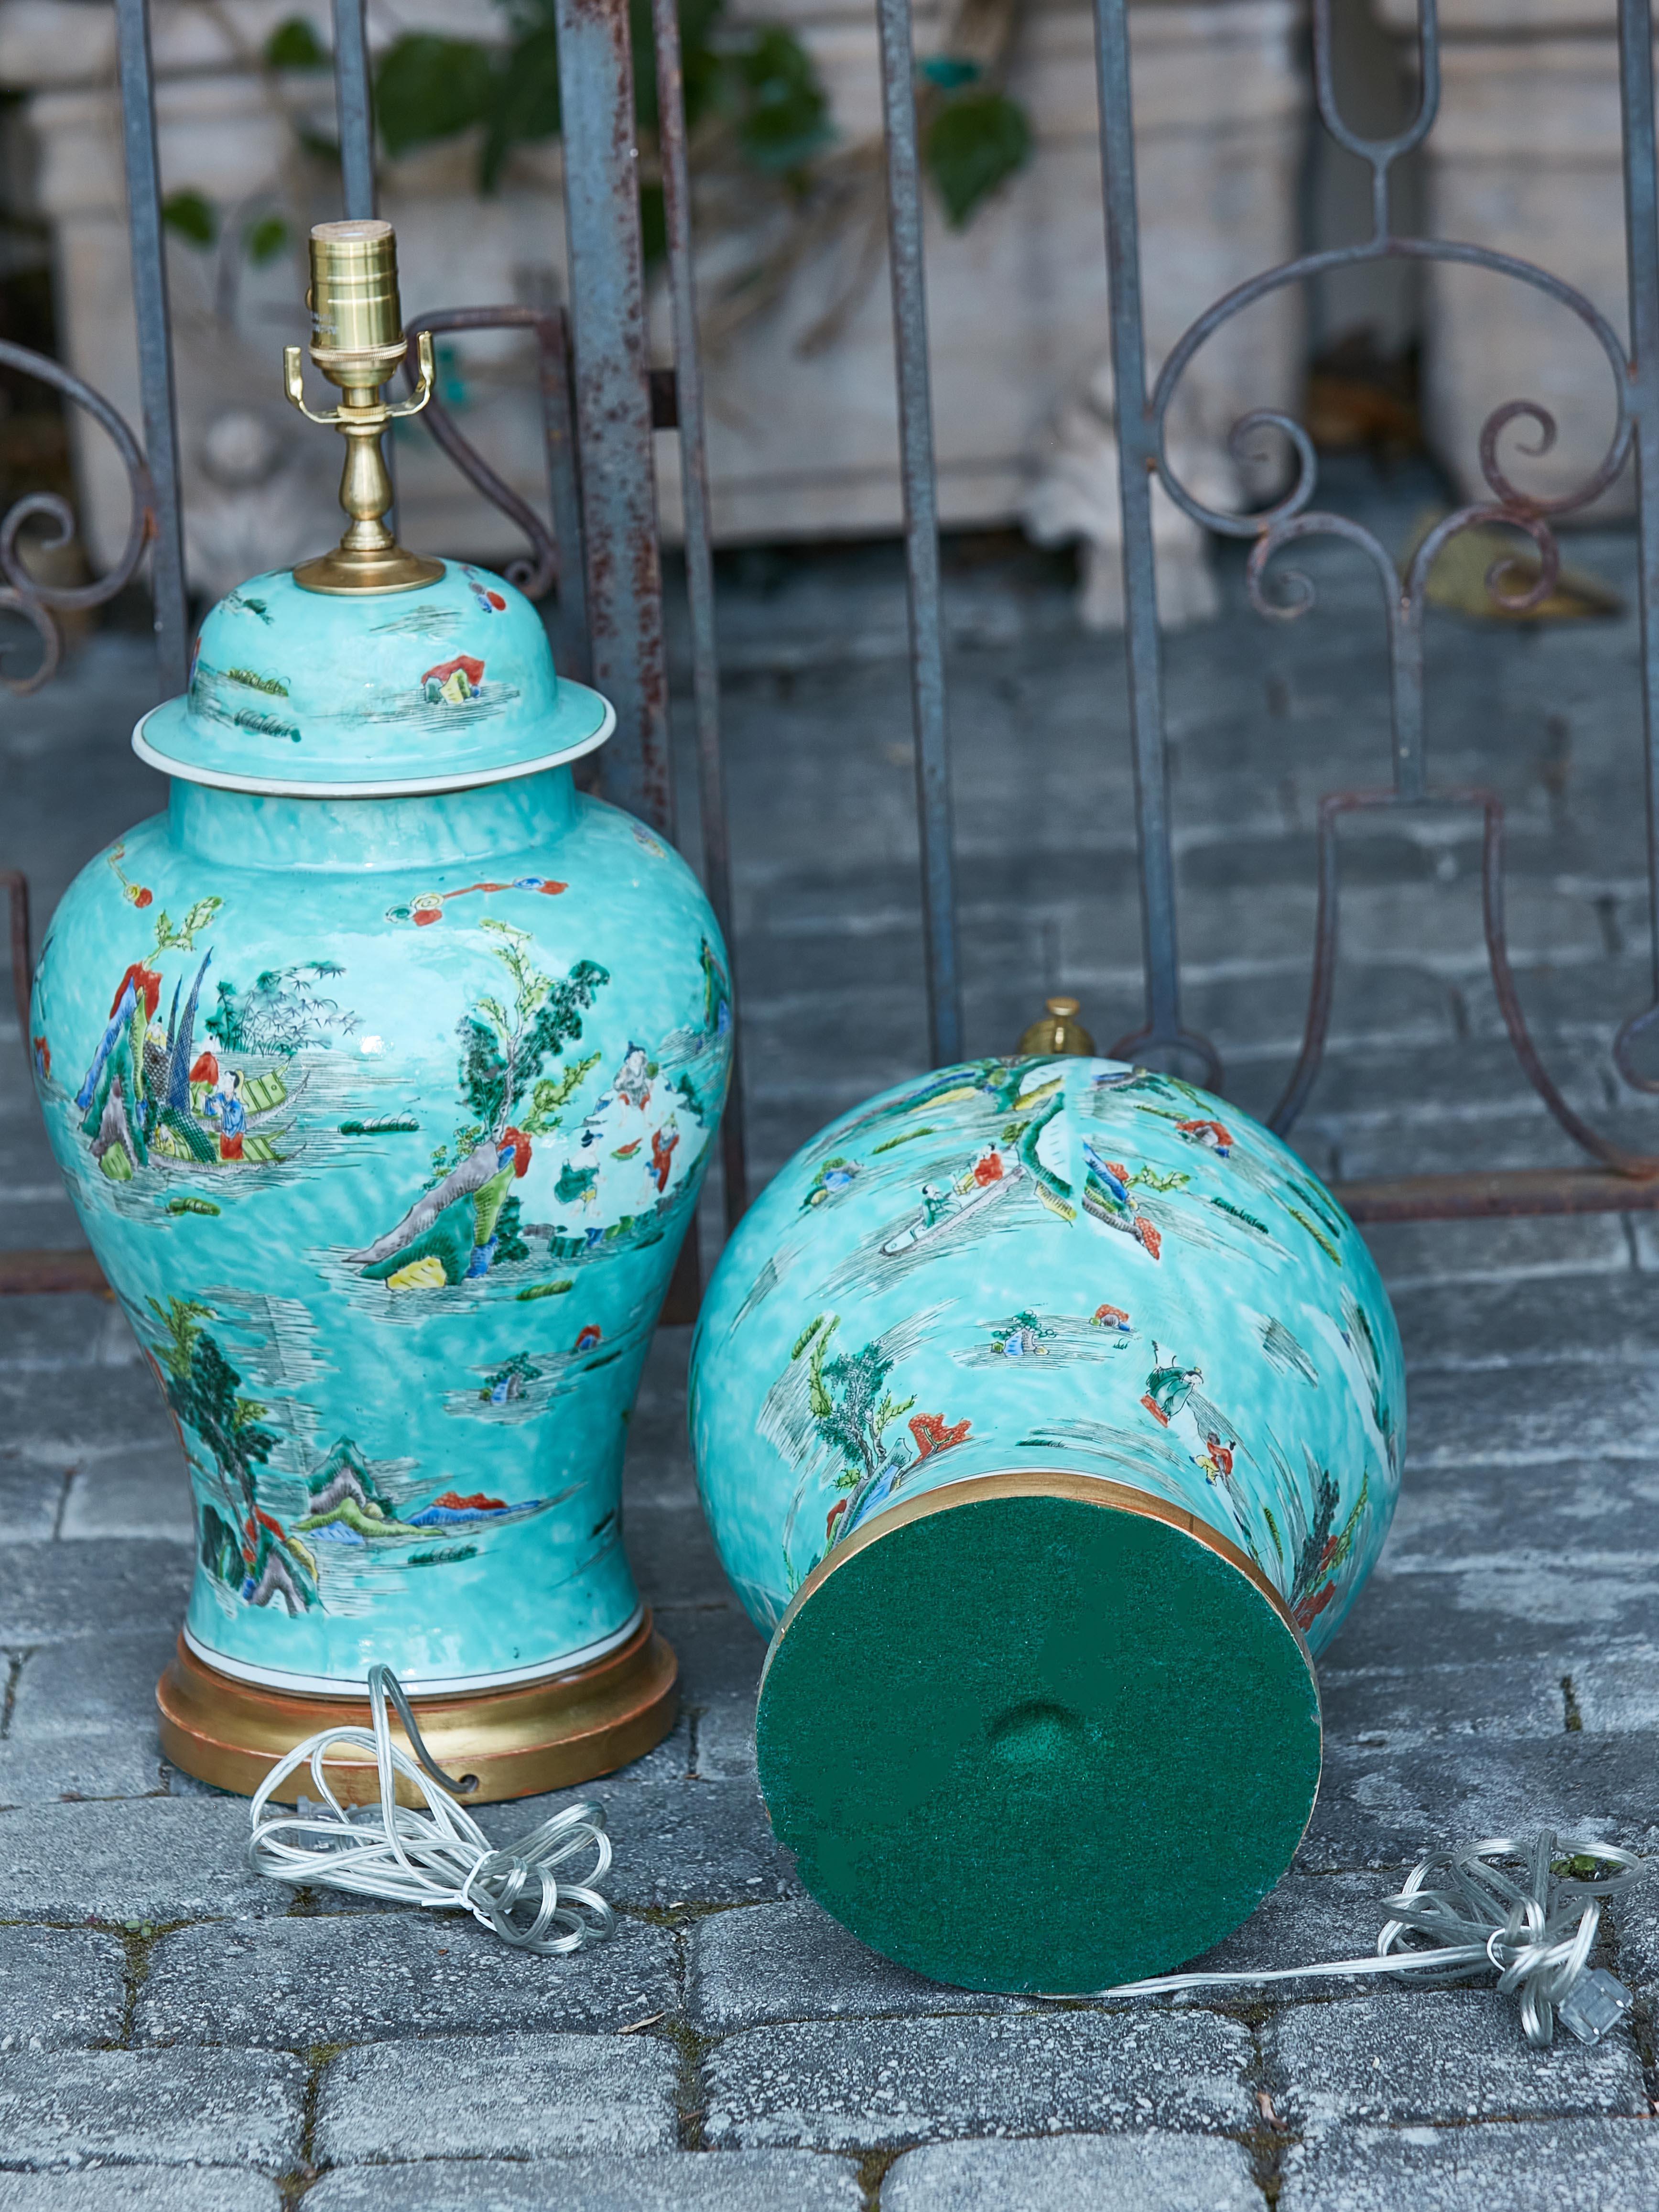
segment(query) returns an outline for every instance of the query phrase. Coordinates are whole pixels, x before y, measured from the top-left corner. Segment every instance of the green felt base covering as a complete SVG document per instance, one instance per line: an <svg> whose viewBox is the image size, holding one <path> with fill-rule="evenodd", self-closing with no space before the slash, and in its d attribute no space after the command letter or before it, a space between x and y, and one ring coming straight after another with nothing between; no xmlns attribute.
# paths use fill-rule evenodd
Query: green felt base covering
<svg viewBox="0 0 1659 2212"><path fill-rule="evenodd" d="M935 1979L972 1989L1076 1994L1182 1966L1244 1920L1288 1865L1310 1813L1319 1777L1322 1739L1316 1685L1298 1639L1247 1574L1181 1529L1141 1514L1063 1497L1018 1495L944 1504L945 1509L896 1526L846 1557L791 1613L764 1678L757 1721L760 1779L776 1835L798 1855L800 1879L834 1917L878 1951Z"/></svg>

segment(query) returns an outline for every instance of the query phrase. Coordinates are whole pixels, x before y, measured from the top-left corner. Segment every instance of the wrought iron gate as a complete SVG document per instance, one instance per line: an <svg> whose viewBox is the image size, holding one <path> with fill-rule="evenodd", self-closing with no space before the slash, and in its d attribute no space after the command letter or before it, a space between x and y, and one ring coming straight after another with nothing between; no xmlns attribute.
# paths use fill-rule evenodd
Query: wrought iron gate
<svg viewBox="0 0 1659 2212"><path fill-rule="evenodd" d="M1117 400L1129 704L1139 836L1146 1017L1110 1048L1183 1066L1218 1089L1224 1074L1207 1040L1187 1027L1182 1011L1151 507L1153 480L1210 532L1250 541L1250 596L1264 617L1293 619L1313 599L1305 579L1285 576L1274 598L1267 572L1283 548L1311 536L1336 535L1360 549L1376 566L1390 655L1393 778L1386 786L1328 793L1319 808L1319 896L1313 975L1301 1054L1271 1121L1286 1132L1318 1075L1331 1012L1339 915L1339 825L1358 811L1405 807L1477 810L1484 819L1483 896L1493 985L1520 1066L1589 1164L1573 1170L1481 1171L1344 1186L1340 1194L1361 1221L1533 1212L1534 1214L1659 1207L1659 1158L1631 1153L1583 1121L1555 1085L1528 1031L1507 956L1504 921L1504 810L1496 792L1431 779L1425 748L1423 624L1430 567L1460 532L1504 524L1537 551L1531 580L1495 571L1487 587L1512 612L1540 605L1555 586L1557 516L1583 508L1632 465L1637 483L1639 614L1654 999L1626 1020L1613 1046L1620 1074L1636 1091L1659 1091L1634 1067L1638 1039L1659 1022L1659 191L1656 189L1650 0L1619 0L1629 345L1585 296L1551 272L1476 245L1402 235L1391 228L1390 179L1401 160L1423 142L1439 98L1436 0L1419 0L1420 102L1413 122L1392 138L1370 141L1344 124L1335 100L1328 0L1313 0L1313 64L1318 111L1326 129L1373 177L1373 235L1261 273L1214 303L1178 341L1149 390L1146 363L1126 0L1095 0L1111 343ZM424 418L471 481L516 520L532 551L514 574L533 597L556 586L559 665L610 696L618 733L602 756L604 792L671 836L670 711L653 470L653 431L678 427L705 883L732 943L729 847L722 791L714 580L676 0L652 0L674 355L672 373L649 367L627 0L557 0L570 298L568 313L491 307L430 314L433 331L527 325L534 332L547 451L551 530L489 469L435 399ZM1601 464L1577 490L1552 499L1516 487L1498 444L1518 422L1548 444L1555 427L1544 409L1524 398L1501 406L1485 425L1480 464L1491 495L1443 520L1420 545L1402 578L1382 543L1352 520L1313 507L1317 467L1300 424L1275 411L1243 418L1234 441L1267 427L1289 441L1294 481L1260 512L1234 514L1208 507L1182 484L1165 441L1169 409L1183 374L1205 338L1265 295L1340 266L1388 259L1453 262L1490 269L1560 302L1582 319L1610 364L1616 420ZM148 555L161 692L185 688L188 648L178 439L147 0L114 0L142 392L142 442L100 396L57 363L1 342L0 362L49 383L103 425L125 460L133 491L127 544L109 574L75 590L33 580L19 534L40 520L67 538L73 518L55 495L22 499L0 523L0 604L33 624L41 659L14 692L47 682L58 663L57 615L95 606L124 588ZM878 0L929 1038L935 1065L963 1050L911 0ZM333 0L335 75L344 214L376 211L371 88L362 0ZM0 1290L94 1286L89 1255L11 1255L0 1259ZM741 1059L722 1132L727 1221L747 1203ZM27 896L21 878L10 878L14 978L27 1042Z"/></svg>

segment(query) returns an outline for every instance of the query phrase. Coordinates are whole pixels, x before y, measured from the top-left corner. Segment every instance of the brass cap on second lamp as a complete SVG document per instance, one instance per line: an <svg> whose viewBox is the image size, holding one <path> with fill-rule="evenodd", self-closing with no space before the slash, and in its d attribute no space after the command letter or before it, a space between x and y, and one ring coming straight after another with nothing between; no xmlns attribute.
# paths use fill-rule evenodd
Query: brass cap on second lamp
<svg viewBox="0 0 1659 2212"><path fill-rule="evenodd" d="M336 550L295 566L295 579L304 588L326 594L402 592L434 582L444 574L442 562L413 556L398 544L385 518L392 506L392 489L380 444L390 422L420 411L430 397L434 372L430 334L419 333L420 377L410 399L393 404L382 399L380 389L404 357L406 347L399 300L395 237L391 223L373 219L315 225L310 234L312 337L307 350L314 365L342 393L341 405L326 414L315 414L305 403L301 347L284 350L285 389L289 400L307 419L338 428L348 442L339 497L350 521Z"/></svg>
<svg viewBox="0 0 1659 2212"><path fill-rule="evenodd" d="M1093 1056L1097 1049L1093 1038L1077 1019L1080 1004L1074 997L1057 996L1047 999L1045 1015L1024 1030L1017 1047L1017 1056Z"/></svg>

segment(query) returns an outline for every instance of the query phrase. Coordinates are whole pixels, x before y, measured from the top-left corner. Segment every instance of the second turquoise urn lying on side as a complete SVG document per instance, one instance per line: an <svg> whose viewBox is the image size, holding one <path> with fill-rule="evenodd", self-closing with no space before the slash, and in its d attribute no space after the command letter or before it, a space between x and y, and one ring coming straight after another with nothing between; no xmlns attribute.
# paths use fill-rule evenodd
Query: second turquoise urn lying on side
<svg viewBox="0 0 1659 2212"><path fill-rule="evenodd" d="M1321 1768L1321 1718L1312 1658L1340 1625L1388 1532L1404 1451L1402 1358L1387 1294L1352 1224L1284 1145L1222 1102L1172 1079L1094 1058L970 1062L897 1088L836 1121L791 1160L743 1222L708 1289L693 1357L691 1426L703 1499L728 1575L770 1644L757 1718L760 1778L774 1826L817 1899L875 1948L936 1978L974 1987L1076 1994L1182 1966L1241 1923L1286 1868L1310 1816Z"/></svg>

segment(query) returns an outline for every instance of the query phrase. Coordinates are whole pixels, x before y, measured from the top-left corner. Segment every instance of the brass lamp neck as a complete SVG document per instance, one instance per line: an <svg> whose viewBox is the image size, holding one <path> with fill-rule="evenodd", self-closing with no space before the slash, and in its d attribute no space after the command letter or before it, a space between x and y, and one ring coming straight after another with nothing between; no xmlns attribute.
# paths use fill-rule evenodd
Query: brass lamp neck
<svg viewBox="0 0 1659 2212"><path fill-rule="evenodd" d="M434 373L430 334L418 334L419 380L410 399L394 404L382 398L382 387L404 357L406 348L398 292L395 235L391 223L380 221L353 221L315 225L310 234L311 359L322 375L341 391L341 404L328 413L315 413L305 402L301 347L284 349L285 390L290 401L308 420L337 428L348 442L338 498L349 520L337 550L296 566L294 578L303 588L327 594L400 592L434 582L443 574L443 563L412 555L399 545L386 520L394 495L382 448L383 434L392 421L420 412L430 397Z"/></svg>

